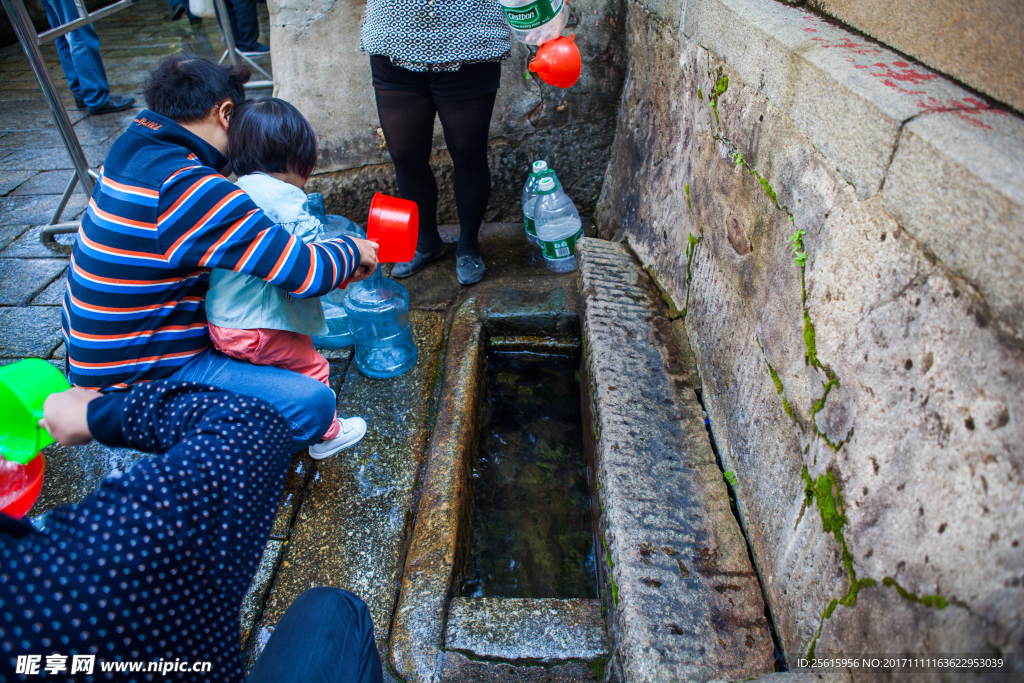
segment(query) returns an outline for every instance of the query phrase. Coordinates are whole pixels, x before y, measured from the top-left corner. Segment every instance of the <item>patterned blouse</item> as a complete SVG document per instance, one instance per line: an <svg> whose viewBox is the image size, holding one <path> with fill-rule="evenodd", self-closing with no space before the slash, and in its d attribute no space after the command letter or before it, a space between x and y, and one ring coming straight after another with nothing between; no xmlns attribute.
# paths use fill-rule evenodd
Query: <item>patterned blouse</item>
<svg viewBox="0 0 1024 683"><path fill-rule="evenodd" d="M507 59L511 50L511 35L497 0L367 0L365 19L362 25L360 49L370 54L387 56L397 66L414 71L457 71L463 64Z"/></svg>

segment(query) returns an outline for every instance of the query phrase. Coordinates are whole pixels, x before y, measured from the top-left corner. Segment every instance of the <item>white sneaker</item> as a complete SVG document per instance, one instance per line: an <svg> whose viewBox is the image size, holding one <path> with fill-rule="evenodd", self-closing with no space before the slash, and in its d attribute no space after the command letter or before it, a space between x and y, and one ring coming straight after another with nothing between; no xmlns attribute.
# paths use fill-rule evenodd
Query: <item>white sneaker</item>
<svg viewBox="0 0 1024 683"><path fill-rule="evenodd" d="M309 453L312 458L318 460L323 459L335 454L348 447L356 444L364 437L367 427L365 420L360 417L351 417L353 418L339 419L341 429L338 435L333 439L315 444L309 447Z"/></svg>

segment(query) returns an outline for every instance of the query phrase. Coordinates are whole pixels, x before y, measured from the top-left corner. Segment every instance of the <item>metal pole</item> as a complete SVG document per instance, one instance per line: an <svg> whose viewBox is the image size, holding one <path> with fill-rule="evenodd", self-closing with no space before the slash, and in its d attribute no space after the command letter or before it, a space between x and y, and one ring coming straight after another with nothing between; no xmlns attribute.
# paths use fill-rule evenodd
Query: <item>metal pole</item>
<svg viewBox="0 0 1024 683"><path fill-rule="evenodd" d="M22 0L2 0L4 6L39 84L70 156L79 180L82 184L87 196L91 196L94 188L94 182L89 173L89 166L61 99L57 92L37 43L37 35Z"/></svg>
<svg viewBox="0 0 1024 683"><path fill-rule="evenodd" d="M223 34L227 48L227 55L232 66L237 65L236 49L233 35L230 24L230 18L229 18L224 0L214 0L217 10L219 24Z"/></svg>

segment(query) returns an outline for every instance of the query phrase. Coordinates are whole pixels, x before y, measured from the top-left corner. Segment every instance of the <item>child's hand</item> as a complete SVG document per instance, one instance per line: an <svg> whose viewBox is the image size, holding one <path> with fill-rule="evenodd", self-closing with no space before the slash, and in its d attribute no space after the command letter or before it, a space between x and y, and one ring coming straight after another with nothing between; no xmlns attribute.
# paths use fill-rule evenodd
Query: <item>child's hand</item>
<svg viewBox="0 0 1024 683"><path fill-rule="evenodd" d="M377 253L379 246L378 244L367 240L356 238L350 238L356 245L360 253L360 264L350 278L350 282L357 282L365 279L372 275L378 266Z"/></svg>

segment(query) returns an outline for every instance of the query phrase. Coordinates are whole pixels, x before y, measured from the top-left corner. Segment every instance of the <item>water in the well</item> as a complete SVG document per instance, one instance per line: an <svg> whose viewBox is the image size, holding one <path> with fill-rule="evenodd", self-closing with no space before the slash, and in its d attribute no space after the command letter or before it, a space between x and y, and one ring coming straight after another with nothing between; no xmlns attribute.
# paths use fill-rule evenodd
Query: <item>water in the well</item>
<svg viewBox="0 0 1024 683"><path fill-rule="evenodd" d="M487 358L487 396L483 413L478 462L473 471L475 500L468 561L462 592L464 596L530 598L597 598L597 583L590 504L582 427L578 357L525 353L490 352Z"/></svg>

